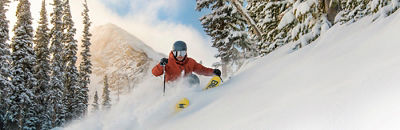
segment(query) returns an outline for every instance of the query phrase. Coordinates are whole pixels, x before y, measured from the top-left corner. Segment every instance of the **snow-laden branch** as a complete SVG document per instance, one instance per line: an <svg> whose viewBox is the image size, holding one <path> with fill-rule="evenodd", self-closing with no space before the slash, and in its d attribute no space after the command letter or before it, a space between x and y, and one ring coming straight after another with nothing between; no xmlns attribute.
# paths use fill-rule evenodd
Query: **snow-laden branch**
<svg viewBox="0 0 400 130"><path fill-rule="evenodd" d="M241 13L243 17L245 17L246 22L255 30L252 31L254 31L259 39L260 40L264 39L262 37L262 33L261 29L257 27L255 22L254 21L243 8L239 2L237 1L239 0L231 0L232 3L239 12L240 13Z"/></svg>

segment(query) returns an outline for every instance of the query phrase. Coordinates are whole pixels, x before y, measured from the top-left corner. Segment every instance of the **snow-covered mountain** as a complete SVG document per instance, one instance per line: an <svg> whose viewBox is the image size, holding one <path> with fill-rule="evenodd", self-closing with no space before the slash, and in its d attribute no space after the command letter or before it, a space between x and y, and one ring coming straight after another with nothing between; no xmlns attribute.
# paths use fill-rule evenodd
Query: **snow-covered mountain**
<svg viewBox="0 0 400 130"><path fill-rule="evenodd" d="M150 47L134 36L130 34L124 30L113 24L107 24L101 26L95 27L92 31L93 34L92 39L92 44L91 48L93 69L93 73L91 77L92 81L90 85L90 96L93 97L94 92L97 91L101 95L103 86L104 88L103 79L105 75L107 75L111 90L116 97L118 93L122 94L126 93L133 89L133 87L141 81L142 81L142 78L149 74L150 66L154 65L159 60L162 55L156 52Z"/></svg>
<svg viewBox="0 0 400 130"><path fill-rule="evenodd" d="M132 93L121 98L120 102L112 107L111 111L94 114L81 121L77 121L65 129L75 130L113 130L117 129L124 130L144 129L177 130L239 129L274 130L355 130L400 129L400 50L400 46L398 37L400 33L400 11L385 18L373 22L373 17L369 16L349 25L336 25L322 35L314 42L297 51L291 50L295 44L290 43L267 55L252 62L236 75L225 81L221 87L203 91L198 87L189 87L177 84L167 84L167 91L166 96L162 96L162 80L149 76L147 80L139 85ZM188 97L190 101L190 106L179 113L173 113L175 104L181 97Z"/></svg>

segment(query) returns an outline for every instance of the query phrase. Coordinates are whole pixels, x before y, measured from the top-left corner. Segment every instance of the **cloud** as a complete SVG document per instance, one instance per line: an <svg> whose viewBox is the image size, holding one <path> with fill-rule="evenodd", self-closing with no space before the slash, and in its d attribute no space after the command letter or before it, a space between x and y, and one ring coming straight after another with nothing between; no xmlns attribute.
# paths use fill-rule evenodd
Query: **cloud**
<svg viewBox="0 0 400 130"><path fill-rule="evenodd" d="M92 22L92 28L96 26L105 24L112 23L126 30L140 39L155 50L159 52L167 55L171 49L174 42L178 40L184 40L188 45L188 55L199 61L203 61L204 65L209 66L218 60L213 57L216 53L216 49L211 47L210 39L191 26L168 20L161 20L157 17L162 13L165 15L173 17L173 16L178 14L179 8L185 6L180 4L185 0L88 0L89 11L90 18ZM83 9L81 0L70 0L71 8L73 17L77 31L77 38L80 39L82 30L83 29L81 13ZM34 20L33 28L35 28L40 17L41 0L31 1L31 10ZM7 16L10 21L10 25L13 27L15 20L15 13L17 2L12 2ZM122 4L130 4L126 15L120 15L118 12L118 7L127 7ZM48 15L52 12L53 7L49 4L54 2L51 0L47 0L47 4Z"/></svg>

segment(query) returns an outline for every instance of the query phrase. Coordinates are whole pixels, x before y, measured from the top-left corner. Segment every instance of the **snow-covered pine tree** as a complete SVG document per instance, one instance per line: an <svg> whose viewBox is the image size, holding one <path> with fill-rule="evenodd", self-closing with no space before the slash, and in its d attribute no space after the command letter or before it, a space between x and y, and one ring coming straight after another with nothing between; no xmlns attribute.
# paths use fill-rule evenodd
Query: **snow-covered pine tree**
<svg viewBox="0 0 400 130"><path fill-rule="evenodd" d="M7 104L5 98L8 97L7 95L12 87L11 81L9 79L11 75L10 66L10 62L11 58L10 53L10 48L8 43L7 42L9 39L9 26L8 24L9 22L6 17L7 7L10 1L6 0L1 0L0 3L0 64L0 115L0 129L5 129L3 123L7 106Z"/></svg>
<svg viewBox="0 0 400 130"><path fill-rule="evenodd" d="M400 1L398 0L346 0L340 2L341 7L343 7L343 9L338 15L335 20L335 23L339 23L341 24L349 22L351 23L356 21L367 15L373 15L374 19L372 20L374 21L379 18L388 16L398 10L400 6Z"/></svg>
<svg viewBox="0 0 400 130"><path fill-rule="evenodd" d="M50 41L50 37L49 33L47 13L46 8L46 4L45 0L43 0L41 9L40 14L40 19L38 27L36 31L35 37L34 41L35 45L34 49L36 56L35 77L37 78L38 82L36 91L34 92L37 97L38 107L37 109L39 110L37 114L39 115L39 120L37 128L40 129L50 129L52 128L51 123L50 114L48 110L49 109L48 104L48 100L50 95L49 90L50 71L49 56L49 50L48 46Z"/></svg>
<svg viewBox="0 0 400 130"><path fill-rule="evenodd" d="M280 43L274 42L276 37L279 33L281 31L278 31L277 27L280 21L280 16L287 8L286 9L288 2L286 1L280 1L272 0L270 1L249 1L247 8L248 9L250 14L256 22L258 27L260 27L263 31L264 29L263 37L263 41L259 41L259 43L257 43L258 47L259 50L262 55L266 54L272 51L276 48L283 45L284 44Z"/></svg>
<svg viewBox="0 0 400 130"><path fill-rule="evenodd" d="M212 46L218 49L219 53L215 56L221 58L222 66L223 76L227 76L227 74L233 65L238 67L236 69L240 67L243 62L243 59L248 58L254 56L256 48L253 42L247 32L248 27L247 26L246 21L238 11L233 6L231 2L227 0L197 0L197 5L196 10L200 11L207 8L211 8L211 13L207 14L200 18L203 27L207 35L211 36L213 44Z"/></svg>
<svg viewBox="0 0 400 130"><path fill-rule="evenodd" d="M371 13L371 11L367 6L370 1L371 0L348 0L346 1L342 1L340 4L342 8L342 11L340 12L339 13L335 20L335 23L343 24L348 22L352 23Z"/></svg>
<svg viewBox="0 0 400 130"><path fill-rule="evenodd" d="M351 8L351 12L349 13L349 17L355 20L358 20L365 16L366 16L372 13L371 9L367 8L368 4L371 1L369 0L357 0L355 3L355 5L358 5L354 8Z"/></svg>
<svg viewBox="0 0 400 130"><path fill-rule="evenodd" d="M256 24L256 26L263 29L263 31L266 31L266 29L261 27L263 26L260 24L263 18L267 17L265 11L265 7L267 3L266 1L260 1L250 0L252 1L248 1L248 3L246 7L246 11L247 9L248 11L249 16L253 19ZM258 51L261 51L261 44L268 44L270 43L266 43L265 35L266 33L262 34L263 40L258 39L256 45L257 43L257 47ZM251 31L250 33L252 37L256 37L256 34ZM250 25L249 30L252 30L251 27Z"/></svg>
<svg viewBox="0 0 400 130"><path fill-rule="evenodd" d="M11 101L8 107L5 120L5 124L6 129L34 129L36 128L35 124L38 119L35 109L37 105L35 101L35 96L32 91L35 89L37 82L36 78L34 76L34 71L35 59L36 59L33 48L33 37L32 18L30 10L30 2L27 0L19 0L16 14L17 20L16 24L13 29L14 35L11 45L12 53L11 52L12 62L11 66L12 68L12 82L13 86L10 93L7 100Z"/></svg>
<svg viewBox="0 0 400 130"><path fill-rule="evenodd" d="M104 78L104 85L102 99L103 99L102 102L102 108L103 110L107 110L111 108L111 104L110 93L108 81L108 79L107 74Z"/></svg>
<svg viewBox="0 0 400 130"><path fill-rule="evenodd" d="M87 2L88 1L84 0L83 4L84 8L84 10L82 13L83 18L84 18L83 22L84 26L82 42L82 46L81 46L83 49L81 53L82 57L82 62L81 62L79 67L80 85L79 91L77 97L79 101L79 105L78 107L80 111L78 114L83 117L86 113L88 108L88 86L90 83L90 75L92 72L92 65L90 59L91 55L90 54L90 44L91 46L90 38L92 34L89 31L91 23L90 20L89 15L89 11L88 7Z"/></svg>
<svg viewBox="0 0 400 130"><path fill-rule="evenodd" d="M93 104L92 105L93 109L92 107L92 112L97 112L99 109L98 98L99 100L98 95L97 91L96 90L94 97Z"/></svg>
<svg viewBox="0 0 400 130"><path fill-rule="evenodd" d="M391 0L391 2L389 5L390 7L388 8L390 8L387 13L387 15L388 15L392 14L400 8L400 1L398 0Z"/></svg>
<svg viewBox="0 0 400 130"><path fill-rule="evenodd" d="M287 1L286 5L283 10L279 17L280 17L279 23L277 27L274 29L278 32L275 37L271 39L273 39L273 43L271 43L271 47L275 47L272 45L283 45L288 43L294 39L290 36L291 29L295 26L295 16L292 10L293 10L293 1ZM266 49L266 50L270 52L274 50L270 50Z"/></svg>
<svg viewBox="0 0 400 130"><path fill-rule="evenodd" d="M391 0L371 0L371 2L368 8L374 13L376 13L381 9L387 5L388 5L390 1L393 1Z"/></svg>
<svg viewBox="0 0 400 130"><path fill-rule="evenodd" d="M301 48L303 46L307 45L319 37L322 32L330 28L331 24L327 18L327 16L323 8L319 7L322 5L321 1L309 0L303 1L294 1L291 8L288 9L283 16L278 26L278 29L282 29L283 34L278 34L277 37L278 37L276 42L285 44L289 41L286 40L292 41L296 43L295 49ZM283 41L279 40L283 38Z"/></svg>
<svg viewBox="0 0 400 130"><path fill-rule="evenodd" d="M75 33L76 35L76 30L74 27L74 21L73 23L69 2L69 0L64 0L63 20L64 26L63 24L64 36L64 40L63 42L65 46L64 51L65 51L64 56L64 62L66 66L65 71L65 79L64 86L66 90L64 96L65 100L64 102L66 106L67 110L66 111L66 121L68 122L80 116L81 115L78 115L79 112L78 107L79 103L77 98L76 97L78 91L79 85L79 74L77 68L75 64L76 64L77 56L76 58L77 50L77 46L76 42L78 42L74 39Z"/></svg>
<svg viewBox="0 0 400 130"><path fill-rule="evenodd" d="M367 9L371 10L374 15L374 21L379 18L388 16L396 11L400 6L399 0L370 0L372 1L368 4Z"/></svg>
<svg viewBox="0 0 400 130"><path fill-rule="evenodd" d="M50 94L49 104L52 108L48 111L52 111L50 117L52 120L52 126L54 127L63 126L65 122L65 107L63 102L64 92L65 91L64 84L64 75L63 66L64 68L63 61L63 48L64 48L62 43L63 39L63 33L62 31L63 23L62 19L63 15L63 5L61 0L53 0L53 7L54 5L53 11L51 14L51 23L53 24L53 28L51 30L51 45L50 49L51 59L51 69L50 90L51 96Z"/></svg>
<svg viewBox="0 0 400 130"><path fill-rule="evenodd" d="M255 22L249 15L249 14L245 8L244 10L245 3L244 5L244 0L230 0L230 1L235 8L238 12L245 20L249 27L247 28L256 34L257 35L257 39L259 39L259 41L263 41L262 34L262 30L258 27L257 26Z"/></svg>

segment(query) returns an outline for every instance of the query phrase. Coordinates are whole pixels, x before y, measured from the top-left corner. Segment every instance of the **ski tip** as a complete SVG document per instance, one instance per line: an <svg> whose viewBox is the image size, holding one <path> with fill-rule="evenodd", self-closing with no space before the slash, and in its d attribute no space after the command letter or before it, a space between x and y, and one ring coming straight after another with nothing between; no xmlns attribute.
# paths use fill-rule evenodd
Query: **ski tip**
<svg viewBox="0 0 400 130"><path fill-rule="evenodd" d="M183 98L176 104L175 108L175 112L177 112L181 111L189 106L189 100L187 98Z"/></svg>

